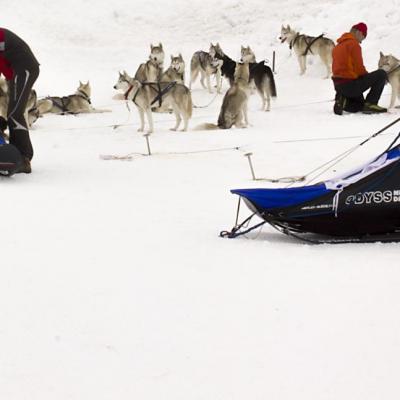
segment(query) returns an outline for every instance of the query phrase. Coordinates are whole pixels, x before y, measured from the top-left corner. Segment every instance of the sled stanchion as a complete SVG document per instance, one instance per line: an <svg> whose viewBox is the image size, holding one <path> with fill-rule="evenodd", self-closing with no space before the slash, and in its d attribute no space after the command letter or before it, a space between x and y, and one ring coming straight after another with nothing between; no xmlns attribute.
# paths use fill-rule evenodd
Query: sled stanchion
<svg viewBox="0 0 400 400"><path fill-rule="evenodd" d="M245 153L244 156L247 157L250 167L252 175L253 180L257 180L256 179L252 163L251 158L252 154L250 151L249 153Z"/></svg>
<svg viewBox="0 0 400 400"><path fill-rule="evenodd" d="M147 146L148 154L150 157L151 153L151 152L149 140L149 135L151 135L147 133L143 135L145 137Z"/></svg>

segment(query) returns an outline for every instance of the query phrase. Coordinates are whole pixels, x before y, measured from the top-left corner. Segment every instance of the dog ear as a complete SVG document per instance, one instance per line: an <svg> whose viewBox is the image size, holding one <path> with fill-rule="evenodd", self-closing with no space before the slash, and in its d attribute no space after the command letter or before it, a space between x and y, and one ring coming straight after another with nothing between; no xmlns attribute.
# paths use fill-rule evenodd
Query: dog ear
<svg viewBox="0 0 400 400"><path fill-rule="evenodd" d="M380 57L384 57L384 53L383 55L382 51L380 51Z"/></svg>
<svg viewBox="0 0 400 400"><path fill-rule="evenodd" d="M152 49L153 51L154 46L153 48L153 44L150 44L151 51Z"/></svg>
<svg viewBox="0 0 400 400"><path fill-rule="evenodd" d="M162 50L163 48L162 43L160 41L159 46Z"/></svg>
<svg viewBox="0 0 400 400"><path fill-rule="evenodd" d="M242 52L245 48L242 44L241 46L241 50Z"/></svg>
<svg viewBox="0 0 400 400"><path fill-rule="evenodd" d="M183 59L183 58L181 54L182 53L179 53L179 57L182 61Z"/></svg>

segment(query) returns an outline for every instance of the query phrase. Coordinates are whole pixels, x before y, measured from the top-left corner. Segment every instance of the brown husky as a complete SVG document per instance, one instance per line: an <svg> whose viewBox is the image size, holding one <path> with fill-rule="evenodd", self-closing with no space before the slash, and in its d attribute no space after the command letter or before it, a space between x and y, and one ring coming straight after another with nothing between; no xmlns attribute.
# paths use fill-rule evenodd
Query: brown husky
<svg viewBox="0 0 400 400"><path fill-rule="evenodd" d="M211 123L202 124L195 129L197 130L228 129L230 129L234 125L238 128L244 128L248 126L247 106L249 94L249 63L237 63L236 66L234 76L234 81L232 85L225 94L222 104L218 120L218 125L210 124Z"/></svg>

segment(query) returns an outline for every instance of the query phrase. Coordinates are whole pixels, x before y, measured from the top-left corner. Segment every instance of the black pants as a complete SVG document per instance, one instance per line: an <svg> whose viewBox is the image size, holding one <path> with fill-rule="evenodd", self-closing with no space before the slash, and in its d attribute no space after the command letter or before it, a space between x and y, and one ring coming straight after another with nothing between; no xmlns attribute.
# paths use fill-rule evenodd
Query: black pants
<svg viewBox="0 0 400 400"><path fill-rule="evenodd" d="M385 71L379 69L358 78L352 81L340 84L336 84L335 87L336 92L342 95L347 98L352 99L357 102L363 101L363 94L366 90L370 89L364 101L373 104L378 104L381 95L384 87L387 80L387 75Z"/></svg>
<svg viewBox="0 0 400 400"><path fill-rule="evenodd" d="M33 156L33 149L29 134L28 125L24 115L26 107L32 87L39 74L39 67L34 66L28 69L23 69L15 71L13 79L9 81L9 101L7 115L7 119L10 136L10 144L13 144L20 152L22 156L31 160Z"/></svg>

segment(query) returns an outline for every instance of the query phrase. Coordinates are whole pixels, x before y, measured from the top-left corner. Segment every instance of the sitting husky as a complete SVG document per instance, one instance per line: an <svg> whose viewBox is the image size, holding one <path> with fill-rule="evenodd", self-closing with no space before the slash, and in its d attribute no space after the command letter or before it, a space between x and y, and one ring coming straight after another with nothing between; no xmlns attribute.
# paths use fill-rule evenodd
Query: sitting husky
<svg viewBox="0 0 400 400"><path fill-rule="evenodd" d="M211 85L210 80L211 75L215 75L217 82L217 93L221 93L221 71L222 61L216 58L215 57L215 50L213 45L211 43L210 49L208 53L203 51L198 51L193 54L191 61L191 77L189 87L191 89L192 84L197 78L200 72L200 82L204 89L208 89L208 93L212 93ZM206 79L207 86L206 86L203 79Z"/></svg>
<svg viewBox="0 0 400 400"><path fill-rule="evenodd" d="M90 98L91 94L91 89L89 81L86 83L79 82L79 86L77 90L74 94L62 97L52 96L47 97L38 101L37 106L40 115L47 113L54 113L62 115L67 114L92 113L96 113L109 112L109 110L99 110L92 107Z"/></svg>
<svg viewBox="0 0 400 400"><path fill-rule="evenodd" d="M396 102L396 98L400 98L400 60L390 54L385 56L381 51L378 65L379 68L384 70L387 74L389 84L390 83L392 91L390 103L389 108L393 108Z"/></svg>
<svg viewBox="0 0 400 400"><path fill-rule="evenodd" d="M277 96L274 76L270 68L263 61L258 63L249 62L249 77L250 81L254 81L257 90L262 100L262 111L270 111L270 99ZM223 52L218 42L217 44L213 46L216 52L214 57L221 59L223 62L221 69L222 75L228 79L231 85L234 83L235 77L236 62L233 60Z"/></svg>
<svg viewBox="0 0 400 400"><path fill-rule="evenodd" d="M183 131L187 131L188 127L188 122L192 115L192 101L190 91L186 86L175 82L141 82L136 79L132 79L125 71L119 74L119 78L117 82L114 86L115 89L124 91L124 98L128 100L132 100L135 104L138 110L141 124L138 130L140 132L144 132L144 114L146 113L149 126L148 133L154 132L151 108L153 103L161 102L171 107L176 118L176 126L170 130L177 131L183 118L184 124Z"/></svg>
<svg viewBox="0 0 400 400"><path fill-rule="evenodd" d="M327 72L326 78L330 77L332 73L332 51L335 45L331 39L326 38L321 35L317 37L309 36L297 32L287 25L287 27L281 26L281 33L280 37L281 43L288 42L290 49L293 49L298 59L300 70L300 75L304 74L306 70L306 58L308 54L315 55L319 55L326 68Z"/></svg>
<svg viewBox="0 0 400 400"><path fill-rule="evenodd" d="M237 63L236 66L234 76L234 81L232 85L225 94L222 104L218 120L218 125L216 125L209 123L199 125L196 130L228 129L230 129L234 125L238 128L244 128L248 126L247 106L249 94L249 63Z"/></svg>
<svg viewBox="0 0 400 400"><path fill-rule="evenodd" d="M238 63L235 68L234 81L233 85L228 90L225 94L218 119L218 127L221 129L229 129L234 125L239 128L246 127L248 126L247 106L249 94L249 63ZM244 125L243 122L243 117L244 119Z"/></svg>
<svg viewBox="0 0 400 400"><path fill-rule="evenodd" d="M135 74L134 79L138 80L141 82L156 82L160 80L162 75L164 59L165 56L162 45L161 43L157 46L150 45L150 50L149 59L146 63L140 64Z"/></svg>
<svg viewBox="0 0 400 400"><path fill-rule="evenodd" d="M175 57L171 54L171 63L168 69L162 74L161 79L162 82L169 82L176 81L177 83L184 84L185 76L185 63L183 59L181 54Z"/></svg>
<svg viewBox="0 0 400 400"><path fill-rule="evenodd" d="M256 63L256 58L254 53L250 47L251 46L244 47L242 44L241 49L241 62L246 63L244 62L251 63Z"/></svg>
<svg viewBox="0 0 400 400"><path fill-rule="evenodd" d="M25 111L25 119L27 122L29 128L31 128L33 124L39 117L39 112L37 108L37 96L36 91L32 89L29 96ZM0 117L7 118L8 98L8 85L6 80L0 77Z"/></svg>

